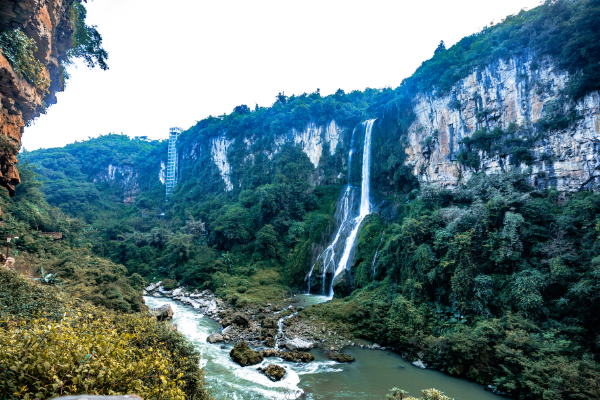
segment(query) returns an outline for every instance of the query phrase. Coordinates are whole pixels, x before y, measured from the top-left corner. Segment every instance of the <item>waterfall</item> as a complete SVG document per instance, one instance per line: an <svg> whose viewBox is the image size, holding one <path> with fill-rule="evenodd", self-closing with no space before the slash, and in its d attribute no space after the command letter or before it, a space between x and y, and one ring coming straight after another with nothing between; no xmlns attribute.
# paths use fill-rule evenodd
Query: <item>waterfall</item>
<svg viewBox="0 0 600 400"><path fill-rule="evenodd" d="M361 194L359 214L353 221L354 227L345 242L344 251L335 271L334 276L331 282L330 297L333 297L333 284L335 279L347 266L351 252L355 245L357 235L361 224L365 217L369 214L371 209L370 198L370 166L371 144L371 135L372 129L375 119L365 121L365 139L363 153L362 173Z"/></svg>
<svg viewBox="0 0 600 400"><path fill-rule="evenodd" d="M362 124L365 129L365 138L363 152L361 194L357 215L354 205L355 192L359 189L351 185L351 170L352 156L355 151L353 147L355 130L352 133L350 148L348 155L348 183L335 211L339 222L339 227L332 241L326 249L318 256L306 277L308 284L308 294L311 289L310 281L315 268L321 263L322 293L325 294L326 279L328 273L334 273L329 288L329 295L333 297L333 280L346 268L357 237L358 231L363 220L370 212L370 172L371 132L375 120L368 120Z"/></svg>
<svg viewBox="0 0 600 400"><path fill-rule="evenodd" d="M317 258L311 268L306 278L308 285L307 294L310 294L311 288L311 279L315 267L319 262L323 262L321 281L322 279L322 293L325 293L325 287L327 271L332 270L335 263L335 249L338 242L343 231L346 226L351 213L351 208L353 203L354 191L350 184L351 174L351 167L352 157L354 150L354 136L356 131L356 127L352 132L348 157L348 183L339 203L338 212L337 212L339 227L333 240L330 244Z"/></svg>

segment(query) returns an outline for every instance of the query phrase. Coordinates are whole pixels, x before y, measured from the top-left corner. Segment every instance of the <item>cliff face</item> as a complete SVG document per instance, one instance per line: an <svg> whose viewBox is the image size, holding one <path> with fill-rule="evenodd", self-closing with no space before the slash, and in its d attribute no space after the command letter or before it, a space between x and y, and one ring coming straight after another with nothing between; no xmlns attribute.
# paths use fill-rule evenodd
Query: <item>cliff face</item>
<svg viewBox="0 0 600 400"><path fill-rule="evenodd" d="M511 123L518 124L513 136L525 143L533 157L529 164L532 169L531 182L541 188L553 186L562 191L575 191L587 187L597 189L600 179L600 99L597 91L576 102L565 100L563 92L569 81L569 74L558 70L553 62L547 59L538 64L528 60L513 59L507 62L499 61L480 71L476 71L457 83L449 94L440 97L431 92L415 99L416 120L409 129L406 164L412 168L414 174L424 181L452 188L469 178L475 169L490 173L525 165L504 152L488 152L477 150L480 162L478 167L468 168L458 162L457 157L464 145L461 140L471 137L478 130L485 128L491 130L497 127L506 131ZM567 125L542 123L561 116L576 115L575 121ZM509 139L508 134L494 140L496 144Z"/></svg>
<svg viewBox="0 0 600 400"><path fill-rule="evenodd" d="M27 122L39 116L44 111L44 101L47 106L56 102L55 93L62 90L61 75L61 64L71 43L72 28L68 16L68 11L73 0L14 0L1 2L0 11L0 30L21 28L26 35L35 40L38 48L36 58L45 65L43 74L52 81L48 94L44 93L26 80L17 76L5 56L0 53L0 137L1 141L0 152L0 185L5 187L13 196L15 187L20 181L16 165L17 161L16 156L21 145L21 139L24 127Z"/></svg>
<svg viewBox="0 0 600 400"><path fill-rule="evenodd" d="M210 150L210 160L214 163L225 186L225 191L232 191L234 187L233 176L245 168L249 168L257 163L257 156L261 153L270 161L281 151L282 145L291 144L299 145L314 166L318 167L325 148L330 156L335 154L339 144L343 142L343 136L347 130L342 127L333 120L321 126L311 122L301 131L293 129L283 135L276 136L270 144L258 150L254 146L260 138L254 137L244 137L241 143L245 155L241 163L237 164L231 161L228 153L231 147L236 143L236 139L228 139L226 135L217 136L209 139L208 143L197 142L188 150L183 148L181 157L184 162L195 162L202 154L202 149ZM319 177L315 175L315 181L319 182ZM183 175L182 180L187 179Z"/></svg>

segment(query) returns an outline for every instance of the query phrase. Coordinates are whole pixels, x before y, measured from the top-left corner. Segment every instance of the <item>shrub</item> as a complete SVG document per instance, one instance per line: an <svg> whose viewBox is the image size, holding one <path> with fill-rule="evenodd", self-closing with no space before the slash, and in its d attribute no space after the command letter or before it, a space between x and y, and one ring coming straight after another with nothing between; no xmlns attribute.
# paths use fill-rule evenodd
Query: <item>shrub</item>
<svg viewBox="0 0 600 400"><path fill-rule="evenodd" d="M44 65L35 58L34 54L38 49L34 40L30 38L19 29L9 31L0 32L0 45L2 53L9 61L16 75L26 79L41 91L46 93L50 84L50 80L43 75Z"/></svg>

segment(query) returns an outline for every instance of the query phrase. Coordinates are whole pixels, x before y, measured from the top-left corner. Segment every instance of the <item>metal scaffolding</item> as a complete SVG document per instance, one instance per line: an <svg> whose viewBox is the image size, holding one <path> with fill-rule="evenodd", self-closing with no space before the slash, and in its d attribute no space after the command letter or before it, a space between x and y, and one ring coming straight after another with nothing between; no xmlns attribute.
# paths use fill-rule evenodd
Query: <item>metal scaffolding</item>
<svg viewBox="0 0 600 400"><path fill-rule="evenodd" d="M168 159L166 171L166 195L169 196L177 183L178 177L178 156L176 146L177 140L179 135L183 130L180 128L174 127L170 129L168 149Z"/></svg>

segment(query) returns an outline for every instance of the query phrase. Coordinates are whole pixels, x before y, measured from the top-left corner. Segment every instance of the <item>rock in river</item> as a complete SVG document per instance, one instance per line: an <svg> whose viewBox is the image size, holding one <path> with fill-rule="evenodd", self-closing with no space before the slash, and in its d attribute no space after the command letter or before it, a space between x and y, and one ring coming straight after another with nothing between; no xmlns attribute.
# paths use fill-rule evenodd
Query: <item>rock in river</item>
<svg viewBox="0 0 600 400"><path fill-rule="evenodd" d="M266 368L260 369L259 367L259 371L265 375L270 379L273 381L278 381L282 379L286 373L285 369L282 367L274 364L269 364Z"/></svg>
<svg viewBox="0 0 600 400"><path fill-rule="evenodd" d="M262 354L253 350L249 348L247 342L243 341L238 342L230 352L230 356L232 360L242 366L254 365L262 362L263 358Z"/></svg>
<svg viewBox="0 0 600 400"><path fill-rule="evenodd" d="M224 339L222 335L215 332L213 332L209 337L208 335L207 341L210 343L224 342Z"/></svg>
<svg viewBox="0 0 600 400"><path fill-rule="evenodd" d="M343 353L335 352L337 353L329 353L327 354L328 358L341 363L348 363L353 362L355 361L354 357L350 356L350 355Z"/></svg>
<svg viewBox="0 0 600 400"><path fill-rule="evenodd" d="M173 316L173 311L170 305L166 304L164 305L153 309L153 312L157 319L157 320L162 321L171 320Z"/></svg>
<svg viewBox="0 0 600 400"><path fill-rule="evenodd" d="M286 348L287 348L292 351L307 351L313 348L313 343L309 341L299 338L295 338L293 339L287 340L285 344Z"/></svg>

